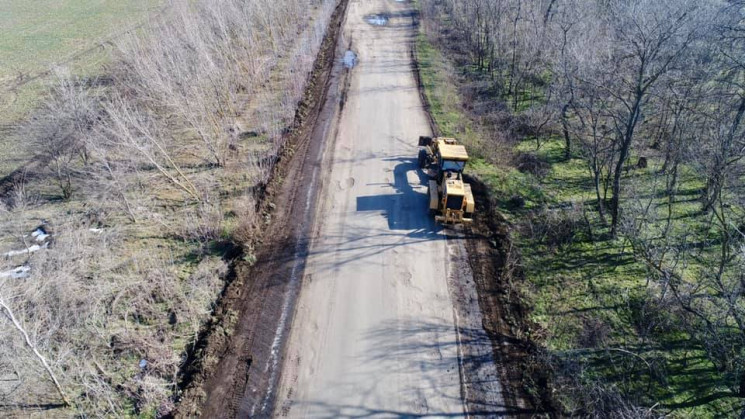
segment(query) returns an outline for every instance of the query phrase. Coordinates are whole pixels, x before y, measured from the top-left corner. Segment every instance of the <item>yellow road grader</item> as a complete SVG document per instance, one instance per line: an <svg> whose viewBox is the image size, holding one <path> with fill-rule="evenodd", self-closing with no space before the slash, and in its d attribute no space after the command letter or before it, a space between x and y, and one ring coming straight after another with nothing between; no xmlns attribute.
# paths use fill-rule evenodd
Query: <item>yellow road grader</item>
<svg viewBox="0 0 745 419"><path fill-rule="evenodd" d="M419 149L418 164L430 178L428 187L429 203L429 210L435 217L437 221L447 224L463 224L472 222L472 217L475 207L475 203L470 185L463 180L463 171L468 160L468 155L465 147L453 138L438 137L434 138L422 136L419 140Z"/></svg>

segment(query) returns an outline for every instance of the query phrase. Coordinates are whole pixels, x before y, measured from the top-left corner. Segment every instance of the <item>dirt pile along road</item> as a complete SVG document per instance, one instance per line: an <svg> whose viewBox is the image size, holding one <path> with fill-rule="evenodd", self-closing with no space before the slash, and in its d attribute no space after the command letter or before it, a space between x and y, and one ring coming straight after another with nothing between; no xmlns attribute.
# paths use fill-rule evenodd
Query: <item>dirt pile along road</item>
<svg viewBox="0 0 745 419"><path fill-rule="evenodd" d="M484 335L460 233L438 227L427 214L426 180L417 166L417 137L431 132L412 71L410 48L416 34L416 13L412 3L388 0L366 1L354 0L349 3L342 39L357 55L354 67L346 72L344 103L335 125L328 132L319 197L299 300L284 361L275 415L295 417L340 417L375 415L457 415L498 411L503 405L489 338Z"/></svg>

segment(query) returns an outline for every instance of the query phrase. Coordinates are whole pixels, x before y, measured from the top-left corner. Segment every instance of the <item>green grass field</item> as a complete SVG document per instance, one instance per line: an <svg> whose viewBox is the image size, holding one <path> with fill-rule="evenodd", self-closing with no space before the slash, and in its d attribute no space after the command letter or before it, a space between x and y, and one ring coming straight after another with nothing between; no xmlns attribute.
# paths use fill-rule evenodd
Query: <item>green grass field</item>
<svg viewBox="0 0 745 419"><path fill-rule="evenodd" d="M159 10L163 0L0 0L0 128L17 125L39 103L49 81L48 70L56 65L68 67L75 75L95 75L109 58L109 51L100 44L135 26ZM13 170L25 161L24 150L18 139L14 137L12 128L0 129L0 177Z"/></svg>
<svg viewBox="0 0 745 419"><path fill-rule="evenodd" d="M161 4L161 0L37 0L33 1L3 0L0 5L0 83L5 85L19 78L33 76L55 64L67 62L77 54L88 50L112 36L138 24ZM86 63L75 63L85 67L99 65L101 56L89 61L82 57Z"/></svg>

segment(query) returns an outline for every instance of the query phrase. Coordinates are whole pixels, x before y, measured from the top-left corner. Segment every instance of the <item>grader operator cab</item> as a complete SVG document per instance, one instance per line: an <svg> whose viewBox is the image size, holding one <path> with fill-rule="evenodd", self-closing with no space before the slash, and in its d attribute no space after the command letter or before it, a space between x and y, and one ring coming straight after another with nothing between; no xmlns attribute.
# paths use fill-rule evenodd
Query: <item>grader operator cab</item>
<svg viewBox="0 0 745 419"><path fill-rule="evenodd" d="M464 182L463 173L468 157L465 147L452 138L436 137L419 137L420 150L418 159L419 165L430 177L428 191L430 213L435 215L435 219L446 224L472 223L472 217L475 207L475 203L470 185Z"/></svg>

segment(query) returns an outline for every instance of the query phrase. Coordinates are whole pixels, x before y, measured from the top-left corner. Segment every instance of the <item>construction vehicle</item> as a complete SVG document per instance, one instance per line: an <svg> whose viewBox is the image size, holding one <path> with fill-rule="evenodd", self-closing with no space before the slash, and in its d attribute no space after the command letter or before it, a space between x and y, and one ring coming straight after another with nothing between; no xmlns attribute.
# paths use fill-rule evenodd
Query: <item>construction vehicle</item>
<svg viewBox="0 0 745 419"><path fill-rule="evenodd" d="M472 217L475 207L474 197L470 185L463 180L463 171L468 160L468 155L465 147L453 138L438 137L434 138L422 136L419 140L420 149L418 159L419 165L430 178L428 185L429 206L430 214L435 215L435 220L447 224L462 224L472 222Z"/></svg>

